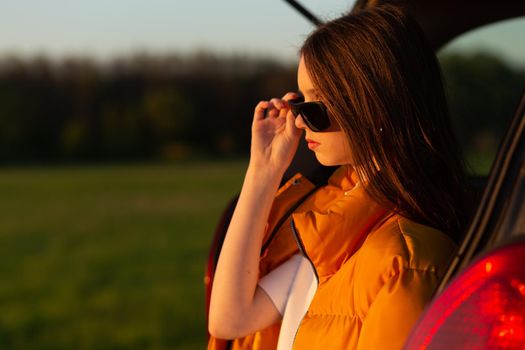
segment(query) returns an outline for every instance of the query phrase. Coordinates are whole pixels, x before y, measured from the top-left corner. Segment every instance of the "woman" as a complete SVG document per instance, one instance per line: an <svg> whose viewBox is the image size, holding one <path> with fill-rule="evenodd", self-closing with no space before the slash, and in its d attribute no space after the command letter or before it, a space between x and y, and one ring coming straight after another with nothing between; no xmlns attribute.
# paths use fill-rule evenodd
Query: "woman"
<svg viewBox="0 0 525 350"><path fill-rule="evenodd" d="M308 37L302 48L298 71L298 86L306 102L298 102L299 95L290 92L281 99L260 102L255 109L252 130L251 158L241 193L225 239L215 274L210 307L209 328L212 338L209 348L219 348L217 338L234 339L233 349L260 348L297 349L400 349L444 272L457 240L464 227L466 214L465 176L457 145L452 132L438 65L417 24L396 7L387 5L345 16L321 26ZM278 190L280 181L294 154L303 131L310 147L322 165L340 165L324 187L316 188L299 174Z"/></svg>

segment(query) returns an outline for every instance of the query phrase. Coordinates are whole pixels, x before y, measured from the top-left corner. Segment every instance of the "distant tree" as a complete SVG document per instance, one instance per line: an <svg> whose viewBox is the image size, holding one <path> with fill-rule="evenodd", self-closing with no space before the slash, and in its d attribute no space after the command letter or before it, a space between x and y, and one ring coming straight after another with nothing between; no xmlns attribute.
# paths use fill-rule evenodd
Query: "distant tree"
<svg viewBox="0 0 525 350"><path fill-rule="evenodd" d="M472 54L458 53L450 53L441 56L441 62L450 103L451 113L457 127L458 133L466 149L472 151L485 151L489 152L495 148L506 129L525 86L525 76L524 72L512 67L494 54L485 52L477 52Z"/></svg>
<svg viewBox="0 0 525 350"><path fill-rule="evenodd" d="M0 161L91 160L116 159L181 158L198 154L219 155L247 154L249 149L251 120L254 106L258 101L296 90L296 65L287 65L266 59L243 56L221 56L204 52L200 52L190 55L175 55L157 56L142 54L119 59L103 64L80 58L53 61L40 57L27 60L11 57L0 60ZM468 150L492 146L501 135L523 88L524 73L510 66L493 55L481 53L468 54L444 54L441 59L452 112L461 140Z"/></svg>

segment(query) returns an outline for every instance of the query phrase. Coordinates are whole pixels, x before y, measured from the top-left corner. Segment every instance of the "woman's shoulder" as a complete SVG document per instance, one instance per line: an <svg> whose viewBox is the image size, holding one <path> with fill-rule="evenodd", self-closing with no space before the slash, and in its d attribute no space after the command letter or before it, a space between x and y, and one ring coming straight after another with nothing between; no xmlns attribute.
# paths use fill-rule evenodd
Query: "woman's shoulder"
<svg viewBox="0 0 525 350"><path fill-rule="evenodd" d="M358 259L367 261L381 268L389 275L399 269L412 269L416 270L442 272L448 265L456 247L455 243L443 232L434 228L420 224L398 215L392 215L371 232L359 250Z"/></svg>
<svg viewBox="0 0 525 350"><path fill-rule="evenodd" d="M396 293L403 293L411 298L415 296L425 299L431 292L445 272L456 248L454 243L443 232L427 226L419 224L397 215L392 215L374 227L357 251L341 270L340 282L349 284L355 312L362 320L366 318L372 305L380 295L392 296ZM386 310L388 306L380 304Z"/></svg>

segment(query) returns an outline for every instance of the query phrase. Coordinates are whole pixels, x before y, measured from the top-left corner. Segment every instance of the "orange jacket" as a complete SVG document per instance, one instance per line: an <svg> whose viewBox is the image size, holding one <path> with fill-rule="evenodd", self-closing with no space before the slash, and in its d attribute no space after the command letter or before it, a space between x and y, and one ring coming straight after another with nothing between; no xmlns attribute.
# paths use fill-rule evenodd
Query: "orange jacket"
<svg viewBox="0 0 525 350"><path fill-rule="evenodd" d="M296 239L303 253L312 262L319 281L317 292L296 334L294 349L401 349L412 327L432 295L434 289L445 270L454 248L453 242L440 231L418 224L387 211L368 197L362 185L357 184L357 178L351 167L341 166L331 177L327 185L319 189L295 210L291 217L290 226L294 232L290 235L285 224L261 257L261 276L265 275L295 252L292 239ZM278 335L278 324L250 337L234 341L231 349L274 349ZM304 178L297 176L279 190L275 204L289 191L302 186L312 188Z"/></svg>

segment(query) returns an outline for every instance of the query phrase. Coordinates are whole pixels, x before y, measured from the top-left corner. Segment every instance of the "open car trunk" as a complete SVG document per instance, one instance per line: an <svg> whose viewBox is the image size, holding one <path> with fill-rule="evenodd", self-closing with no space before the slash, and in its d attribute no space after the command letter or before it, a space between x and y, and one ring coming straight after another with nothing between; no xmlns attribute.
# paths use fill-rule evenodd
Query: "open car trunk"
<svg viewBox="0 0 525 350"><path fill-rule="evenodd" d="M525 232L525 208L523 204L525 200L524 130L525 126L525 95L522 95L521 103L512 122L508 127L507 131L488 177L478 181L473 179L472 184L480 194L480 202L453 262L450 267L437 292L443 294L452 279L461 278L462 271L470 271L472 262L483 252L489 257L494 247L503 245L512 248L523 243ZM510 0L496 1L407 0L395 2L407 9L423 29L433 48L437 51L449 42L464 33L488 24L518 17L525 16L525 1L514 1ZM299 171L315 184L324 183L335 169L322 166L318 163L313 152L309 151L303 139L293 160L283 179L283 183ZM237 199L232 199L226 208L217 228L210 252L206 276L208 304L213 275L225 233ZM523 349L525 338L525 304L523 298L516 302L524 307L517 311L521 321L517 327L513 322L509 329L520 333L523 338L517 338L517 349ZM284 0L315 24L320 24L320 20L294 0ZM425 348L415 340L408 349L439 349L443 348L458 349L457 344L444 342L442 346L427 344ZM520 288L520 292L525 298L525 272L520 270L509 278ZM358 0L350 11L376 6L383 2L375 0ZM524 266L525 260L521 254L507 255L506 264ZM441 313L452 310L442 303L437 302ZM438 318L432 320L431 328L443 320ZM432 317L436 317L431 308L427 313ZM420 331L425 332L424 326Z"/></svg>

